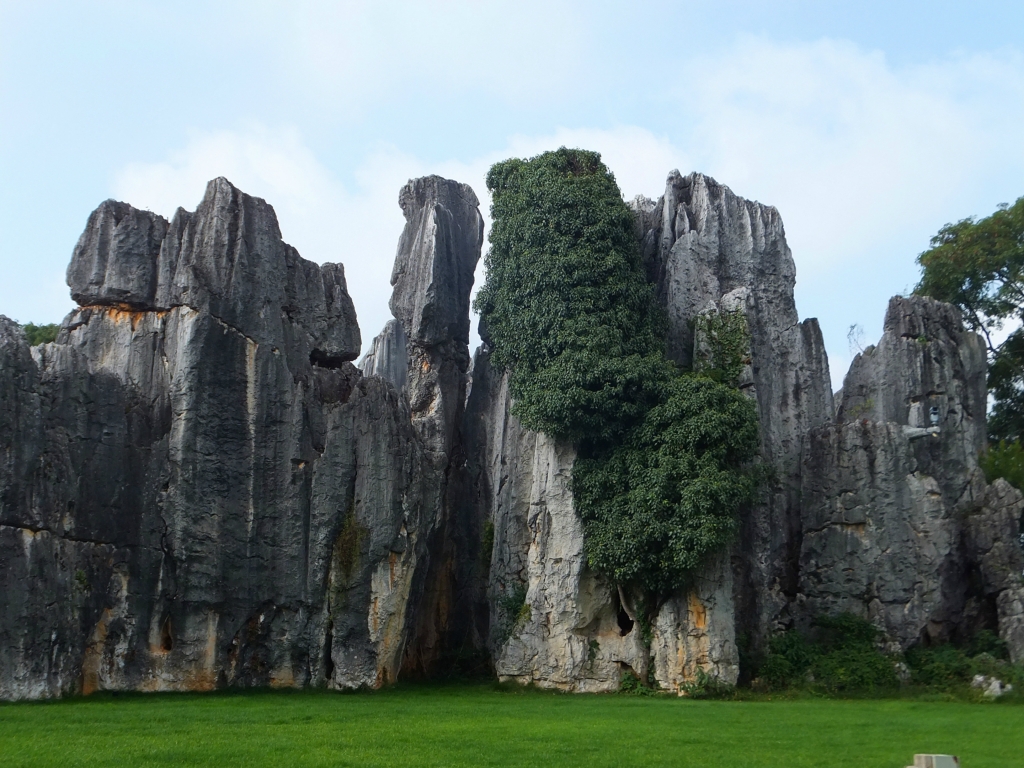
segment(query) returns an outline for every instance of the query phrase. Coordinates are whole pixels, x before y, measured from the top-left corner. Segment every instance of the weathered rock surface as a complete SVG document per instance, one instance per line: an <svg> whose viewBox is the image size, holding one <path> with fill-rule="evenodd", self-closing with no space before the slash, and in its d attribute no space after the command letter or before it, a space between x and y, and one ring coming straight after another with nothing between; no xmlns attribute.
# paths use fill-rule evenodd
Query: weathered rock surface
<svg viewBox="0 0 1024 768"><path fill-rule="evenodd" d="M979 629L1000 627L997 603L1002 592L1020 586L1024 560L1018 541L1024 498L1003 480L987 487L977 461L985 444L986 352L979 336L965 331L954 307L922 297L894 298L889 304L882 340L856 357L843 385L836 424L809 432L804 452L802 523L799 594L796 618L806 622L815 615L847 611L870 618L903 648L921 641L943 641L966 638Z"/></svg>
<svg viewBox="0 0 1024 768"><path fill-rule="evenodd" d="M29 349L18 326L0 316L0 698L32 698L98 690L203 690L225 686L284 685L374 686L408 676L491 665L501 678L572 691L614 691L628 672L680 693L703 674L731 684L740 677L738 637L747 637L756 653L774 630L808 624L817 614L850 611L872 619L895 645L966 638L981 628L998 629L1015 660L1024 660L1024 558L1018 541L1024 497L1002 480L987 486L976 458L985 445L985 349L950 306L917 297L891 301L882 340L855 359L834 408L827 360L816 320L799 322L793 298L795 271L779 214L701 175L671 173L662 199L635 201L645 264L669 318L668 348L675 361L698 368L715 362L699 318L721 312L742 312L752 339L739 386L758 402L763 459L776 476L759 502L743 512L735 547L709 562L690 590L663 603L645 637L632 605L588 569L570 489L574 447L523 429L512 413L507 378L491 368L486 343L469 367L469 297L484 232L477 199L469 187L434 176L408 182L399 197L406 219L392 277L392 315L357 370L360 335L341 265L312 265L283 241L272 207L218 178L194 213L179 209L172 221L108 200L92 214L67 270L77 308L68 316L55 343Z"/></svg>
<svg viewBox="0 0 1024 768"><path fill-rule="evenodd" d="M572 449L523 430L513 416L505 380L489 369L487 352L477 355L465 429L469 472L477 518L494 527L489 573L490 647L499 676L570 690L613 690L627 668L643 678L651 661L654 679L665 688L681 690L701 672L732 683L739 675L737 637L744 634L756 652L773 631L810 622L817 614L848 610L873 619L896 645L967 637L980 628L997 628L1019 656L1024 614L1019 539L1021 495L1002 482L987 487L976 460L985 442L985 354L978 337L964 331L955 308L925 299L895 299L889 308L884 339L853 362L835 415L827 360L816 320L798 321L793 296L795 275L781 220L774 209L744 200L705 176L672 174L659 202L639 199L634 203L649 276L669 314L668 351L682 365L703 366L708 350L695 318L719 312L743 312L751 337L748 362L739 386L758 401L764 460L777 477L758 504L742 513L741 533L730 557L711 562L691 594L677 596L662 607L652 628L649 656L637 640L628 605L585 569L581 527L573 511L569 483Z"/></svg>
<svg viewBox="0 0 1024 768"><path fill-rule="evenodd" d="M361 344L354 308L346 287L343 268L339 263L320 266L302 259L294 248L283 242L273 208L261 199L245 195L221 177L210 183L195 213L179 209L170 223L153 213L135 210L126 204L107 200L90 216L86 229L75 248L67 276L73 299L83 307L124 305L134 310L167 310L184 305L205 312L260 343L307 347L328 361L342 362L356 359Z"/></svg>
<svg viewBox="0 0 1024 768"><path fill-rule="evenodd" d="M359 351L359 333L341 266L308 263L282 241L272 207L217 179L194 214L179 210L172 223L120 203L105 202L90 218L67 273L80 308L67 317L56 343L29 350L21 333L9 320L0 324L0 387L4 430L0 443L0 698L38 697L101 689L200 690L227 685L375 685L396 679L411 622L410 598L422 586L427 539L436 522L434 446L426 446L406 399L382 378L363 378L349 362ZM416 211L413 199L406 215L429 219Z"/></svg>
<svg viewBox="0 0 1024 768"><path fill-rule="evenodd" d="M668 177L665 193L656 203L639 197L634 203L647 272L669 317L668 350L671 357L683 365L693 365L695 344L693 322L701 313L743 309L751 336L750 367L743 388L758 401L763 459L774 468L777 480L757 506L742 516L743 528L734 558L736 607L740 630L757 644L777 626L796 590L801 446L804 433L832 421L833 405L828 362L817 320L799 321L794 299L795 267L778 210L739 197L727 187L697 172L684 177L674 170Z"/></svg>
<svg viewBox="0 0 1024 768"><path fill-rule="evenodd" d="M766 635L795 592L798 539L801 439L809 428L831 422L833 410L827 360L816 321L799 323L793 299L795 270L777 211L736 197L729 189L697 173L684 178L675 172L669 176L665 195L656 203L639 198L634 205L648 273L669 316L668 352L679 364L694 363L693 321L701 314L741 310L751 333L750 363L740 384L758 403L762 426L763 456L778 469L780 483L755 510L746 514L743 535L732 560L725 556L710 564L693 592L667 601L653 622L649 655L628 606L584 567L582 528L574 512L568 482L574 457L570 448L523 430L513 416L505 380L489 370L486 352L476 360L466 428L469 464L479 518L493 525L494 536L489 578L492 653L499 676L572 690L617 689L624 669L646 679L649 662L660 686L679 691L701 671L731 684L738 680L737 618L743 631ZM526 595L521 616L508 615L520 595Z"/></svg>
<svg viewBox="0 0 1024 768"><path fill-rule="evenodd" d="M404 664L409 673L427 675L453 644L450 635L464 606L453 599L458 575L463 534L450 484L460 474L463 461L461 426L465 407L470 358L468 349L470 294L483 240L483 221L476 196L469 186L435 176L410 181L400 193L399 201L406 218L392 276L391 310L396 319L387 324L362 362L363 375L384 377L400 390L410 408L412 424L423 446L422 480L424 513L430 524L424 529L433 534L426 550L427 575L414 595L415 623Z"/></svg>
<svg viewBox="0 0 1024 768"><path fill-rule="evenodd" d="M467 414L467 453L470 473L480 494L474 500L493 532L489 550L481 554L487 561L487 596L491 607L489 645L499 678L570 691L617 691L626 671L645 681L651 664L658 684L678 692L700 669L734 684L738 674L738 658L734 641L731 574L727 557L713 564L692 593L666 602L653 623L649 653L633 610L621 602L618 593L586 567L582 524L574 510L570 483L575 450L542 434L523 429L511 411L507 377L490 369L487 352L478 352Z"/></svg>

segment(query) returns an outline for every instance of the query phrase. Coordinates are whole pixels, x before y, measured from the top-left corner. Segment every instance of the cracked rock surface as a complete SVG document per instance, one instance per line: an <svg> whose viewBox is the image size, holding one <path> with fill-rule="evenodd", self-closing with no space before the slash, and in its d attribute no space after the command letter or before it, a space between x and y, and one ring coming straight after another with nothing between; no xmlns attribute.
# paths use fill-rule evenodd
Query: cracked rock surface
<svg viewBox="0 0 1024 768"><path fill-rule="evenodd" d="M172 221L108 200L91 215L68 268L68 282L80 307L66 318L56 342L29 350L18 327L0 320L0 457L0 697L9 699L101 690L204 690L224 686L376 685L396 679L409 630L409 600L424 572L420 563L435 511L426 499L434 459L414 423L408 400L383 378L362 376L352 364L361 341L341 265L306 262L282 239L272 207L217 178L194 213L179 209ZM407 215L421 216L416 198L407 204Z"/></svg>
<svg viewBox="0 0 1024 768"><path fill-rule="evenodd" d="M816 614L846 611L869 618L903 649L920 641L938 642L968 639L978 628L999 629L1010 643L1013 605L999 609L1002 594L1020 587L1024 561L1018 541L1024 498L1002 479L987 487L977 459L985 444L986 359L983 342L976 334L965 331L955 307L923 297L894 297L888 307L881 341L855 357L839 397L836 424L809 432L804 451L799 598L793 609L797 623L809 621Z"/></svg>
<svg viewBox="0 0 1024 768"><path fill-rule="evenodd" d="M405 674L425 677L449 662L455 648L479 648L482 641L472 601L462 598L462 590L474 588L474 564L478 561L479 531L471 528L460 511L465 459L462 429L469 375L469 324L470 294L483 242L483 220L476 195L468 185L434 176L412 180L400 191L399 202L406 219L393 268L390 307L395 318L387 323L361 364L364 375L384 377L399 390L410 410L411 423L423 449L420 481L425 547L420 559L425 573L411 599L412 625L403 663Z"/></svg>

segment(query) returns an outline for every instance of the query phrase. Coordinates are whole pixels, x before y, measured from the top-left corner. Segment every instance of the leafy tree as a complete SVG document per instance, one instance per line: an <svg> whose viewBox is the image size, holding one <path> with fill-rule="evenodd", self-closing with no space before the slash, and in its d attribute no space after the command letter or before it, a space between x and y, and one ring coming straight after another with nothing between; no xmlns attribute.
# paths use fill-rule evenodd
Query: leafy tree
<svg viewBox="0 0 1024 768"><path fill-rule="evenodd" d="M1018 441L1024 434L1024 328L1015 329L1002 344L996 345L992 339L992 331L1001 328L1005 322L1018 323L1024 320L1024 196L1011 206L1003 205L993 214L979 220L970 218L944 226L931 241L931 248L920 255L918 261L924 270L916 292L955 304L960 308L966 325L985 336L989 353L988 387L994 400L988 423L991 439Z"/></svg>
<svg viewBox="0 0 1024 768"><path fill-rule="evenodd" d="M579 457L573 470L573 496L584 526L588 563L618 586L631 590L648 607L684 584L709 554L724 547L734 531L736 510L753 494L755 483L747 466L758 446L754 403L724 381L742 368L729 358L727 373L707 365L700 375L680 372L664 354L665 318L644 275L633 214L597 153L563 148L526 160L512 159L493 166L486 180L492 195L491 248L486 258L487 280L476 300L483 335L491 347L494 367L508 371L514 411L525 426L576 443ZM709 349L734 347L736 334L728 320L716 324Z"/></svg>
<svg viewBox="0 0 1024 768"><path fill-rule="evenodd" d="M32 323L28 323L22 327L30 346L34 346L55 341L60 327L58 324L36 325Z"/></svg>

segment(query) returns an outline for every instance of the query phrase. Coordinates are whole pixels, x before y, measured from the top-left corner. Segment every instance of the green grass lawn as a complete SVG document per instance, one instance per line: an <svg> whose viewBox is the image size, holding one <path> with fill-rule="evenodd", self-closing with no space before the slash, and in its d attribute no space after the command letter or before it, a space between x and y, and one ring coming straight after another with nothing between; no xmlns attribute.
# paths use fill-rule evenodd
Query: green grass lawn
<svg viewBox="0 0 1024 768"><path fill-rule="evenodd" d="M571 766L631 768L654 766L904 767L917 751L960 754L963 768L1004 768L1024 765L1024 707L1016 705L889 700L840 700L710 701L617 695L565 695L531 691L507 691L481 686L403 687L373 693L263 692L196 695L99 695L85 699L0 705L0 766L87 766L204 765L229 766Z"/></svg>

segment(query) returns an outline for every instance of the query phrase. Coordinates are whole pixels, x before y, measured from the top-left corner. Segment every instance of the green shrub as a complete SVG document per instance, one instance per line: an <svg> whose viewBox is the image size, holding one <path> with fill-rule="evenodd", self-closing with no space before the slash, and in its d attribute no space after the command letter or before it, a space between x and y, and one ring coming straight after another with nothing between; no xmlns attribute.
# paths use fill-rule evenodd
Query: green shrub
<svg viewBox="0 0 1024 768"><path fill-rule="evenodd" d="M724 683L718 678L709 674L702 669L698 668L694 679L681 685L681 692L692 699L718 699L730 697L735 693L735 688Z"/></svg>
<svg viewBox="0 0 1024 768"><path fill-rule="evenodd" d="M1012 485L1020 490L1024 490L1024 446L1019 442L1015 441L1009 442L1002 440L995 444L989 445L987 451L980 456L980 464L985 474L986 478L990 483L999 478L1003 478Z"/></svg>
<svg viewBox="0 0 1024 768"><path fill-rule="evenodd" d="M752 497L756 484L748 465L758 447L755 403L713 378L724 378L712 361L704 377L679 371L664 355L666 319L646 279L632 213L597 153L563 148L528 160L513 159L494 165L486 178L493 202L486 282L475 301L481 316L481 334L491 347L491 361L497 370L508 371L513 410L525 426L577 444L579 457L573 471L573 494L583 524L589 565L654 610L660 596L683 586L708 555L723 548L733 534L737 509ZM710 341L727 351L741 342L746 325L731 317L712 329ZM736 361L723 361L731 375Z"/></svg>
<svg viewBox="0 0 1024 768"><path fill-rule="evenodd" d="M829 693L875 692L899 687L896 666L900 659L881 652L875 645L880 631L864 619L848 614L841 614L836 616L823 616L816 619L808 637L792 629L771 639L765 661L760 671L760 683L769 689L804 688Z"/></svg>
<svg viewBox="0 0 1024 768"><path fill-rule="evenodd" d="M992 632L982 629L964 648L947 644L929 647L919 646L909 649L906 654L906 659L913 683L943 691L954 691L968 687L976 675L995 678L1013 686L1017 698L1024 692L1024 665L1009 663L1005 644Z"/></svg>
<svg viewBox="0 0 1024 768"><path fill-rule="evenodd" d="M22 328L30 346L34 346L55 341L61 326L57 324L36 325L32 323L27 323Z"/></svg>
<svg viewBox="0 0 1024 768"><path fill-rule="evenodd" d="M963 650L949 644L936 647L917 647L909 649L906 654L907 665L911 672L911 681L916 684L941 688L947 688L969 682L972 670L971 660Z"/></svg>
<svg viewBox="0 0 1024 768"><path fill-rule="evenodd" d="M632 695L649 696L659 693L658 689L651 685L650 681L644 681L629 668L621 675L619 692Z"/></svg>

